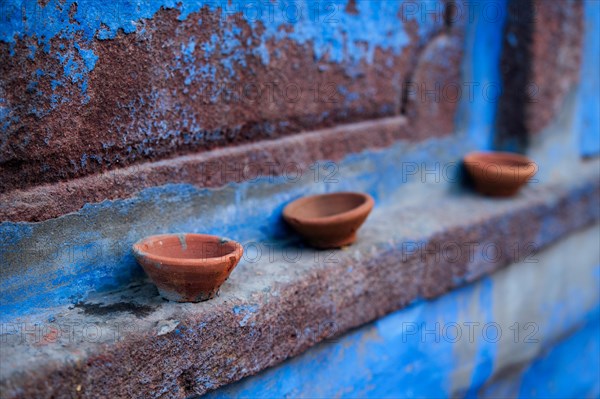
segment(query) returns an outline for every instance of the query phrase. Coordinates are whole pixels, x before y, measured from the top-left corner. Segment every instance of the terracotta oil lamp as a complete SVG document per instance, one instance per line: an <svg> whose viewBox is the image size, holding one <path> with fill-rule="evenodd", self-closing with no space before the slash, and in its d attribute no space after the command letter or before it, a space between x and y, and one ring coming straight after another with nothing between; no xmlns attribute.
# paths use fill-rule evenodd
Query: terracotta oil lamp
<svg viewBox="0 0 600 399"><path fill-rule="evenodd" d="M356 232L364 222L374 206L374 199L368 194L348 192L334 193L310 196L301 198L287 205L283 211L283 217L290 226L311 246L322 249L333 248L338 248L352 244L356 239Z"/></svg>
<svg viewBox="0 0 600 399"><path fill-rule="evenodd" d="M535 174L538 169L537 165L530 159L520 154L505 152L473 152L468 154L464 158L464 164L468 174L472 177L475 189L482 194L490 196L501 197L507 197L515 195Z"/></svg>
<svg viewBox="0 0 600 399"><path fill-rule="evenodd" d="M167 234L147 237L133 245L133 252L136 259L157 287L161 296L171 301L182 302L199 302L214 298L221 286L227 279L241 258L243 251L242 245L237 242L215 236L199 234Z"/></svg>

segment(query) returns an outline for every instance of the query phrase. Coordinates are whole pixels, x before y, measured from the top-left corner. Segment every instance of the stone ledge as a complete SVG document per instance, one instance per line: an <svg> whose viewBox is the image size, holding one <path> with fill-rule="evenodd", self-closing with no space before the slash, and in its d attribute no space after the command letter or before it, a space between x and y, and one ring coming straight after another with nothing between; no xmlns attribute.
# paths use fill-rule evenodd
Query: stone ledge
<svg viewBox="0 0 600 399"><path fill-rule="evenodd" d="M411 133L407 127L407 118L400 116L338 126L272 140L219 149L207 152L137 165L76 179L39 186L23 190L15 190L0 194L0 221L25 222L36 222L58 217L81 209L85 204L131 197L146 188L176 183L188 183L200 188L212 188L224 186L228 183L251 180L257 176L279 176L286 172L285 167L291 165L306 171L313 162L323 160L338 161L350 154L370 149L385 148L402 139L411 139Z"/></svg>
<svg viewBox="0 0 600 399"><path fill-rule="evenodd" d="M285 247L274 249L273 256L258 262L240 264L215 300L199 304L179 304L162 301L151 283L138 284L123 290L96 297L74 306L64 306L4 323L2 334L0 387L4 397L184 397L205 392L258 372L325 340L399 309L420 298L432 298L530 255L530 249L541 249L568 233L600 220L600 187L596 161L582 165L577 182L565 181L530 186L514 199L497 201L468 193L428 188L417 198L405 195L410 186L397 191L394 199L375 209L360 233L358 244L343 250L323 253L302 248L302 258L296 263L284 260ZM443 253L449 242L468 249L470 243L476 243L475 252ZM487 260L481 249L490 242L500 249L500 255Z"/></svg>

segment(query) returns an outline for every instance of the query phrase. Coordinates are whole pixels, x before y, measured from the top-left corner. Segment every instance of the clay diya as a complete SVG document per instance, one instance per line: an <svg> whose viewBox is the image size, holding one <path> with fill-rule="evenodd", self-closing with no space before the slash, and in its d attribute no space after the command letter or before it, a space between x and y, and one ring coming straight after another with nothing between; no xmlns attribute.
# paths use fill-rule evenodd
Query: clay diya
<svg viewBox="0 0 600 399"><path fill-rule="evenodd" d="M356 232L366 219L375 204L373 199L369 194L346 192L335 193L303 197L287 205L283 211L283 217L290 226L310 245L320 249L337 248L352 244L356 238Z"/></svg>
<svg viewBox="0 0 600 399"><path fill-rule="evenodd" d="M133 252L136 259L157 287L161 296L166 299L178 302L196 302L203 301L213 298L226 280L241 258L244 249L240 243L215 236L199 234L167 234L147 237L133 245Z"/></svg>
<svg viewBox="0 0 600 399"><path fill-rule="evenodd" d="M521 187L525 185L538 169L537 165L530 159L525 156L519 154L506 152L473 152L466 155L463 161L468 174L472 177L475 189L482 194L490 196L501 197L506 197L511 196L517 193Z"/></svg>

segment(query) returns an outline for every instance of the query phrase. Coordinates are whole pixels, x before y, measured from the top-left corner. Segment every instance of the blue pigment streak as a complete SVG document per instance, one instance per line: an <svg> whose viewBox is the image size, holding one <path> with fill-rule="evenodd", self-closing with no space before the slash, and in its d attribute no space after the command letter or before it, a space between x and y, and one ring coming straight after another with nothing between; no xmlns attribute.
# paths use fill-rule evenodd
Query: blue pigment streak
<svg viewBox="0 0 600 399"><path fill-rule="evenodd" d="M456 117L462 122L467 130L469 138L473 141L478 149L485 150L492 149L498 102L496 96L502 88L500 73L500 64L503 32L507 10L507 0L486 0L482 3L478 3L480 10L490 8L499 10L498 18L486 17L484 11L474 12L474 21L467 26L465 49L464 78L465 86L462 93L461 108Z"/></svg>
<svg viewBox="0 0 600 399"><path fill-rule="evenodd" d="M600 28L600 2L594 1L585 1L585 32L581 73L581 82L579 92L577 117L575 130L580 132L580 144L581 154L585 156L596 156L600 154L600 72Z"/></svg>

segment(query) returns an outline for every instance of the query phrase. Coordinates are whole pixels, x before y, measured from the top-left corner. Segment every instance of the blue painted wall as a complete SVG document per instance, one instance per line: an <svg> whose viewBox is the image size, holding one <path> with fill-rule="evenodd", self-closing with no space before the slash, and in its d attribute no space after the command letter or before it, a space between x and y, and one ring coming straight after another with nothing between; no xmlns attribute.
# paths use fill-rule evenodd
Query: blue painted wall
<svg viewBox="0 0 600 399"><path fill-rule="evenodd" d="M600 396L600 350L600 313L594 311L586 317L584 327L555 346L547 349L540 357L519 374L510 379L496 382L483 390L481 397L502 397L508 392L512 393L516 392L519 398L528 398L561 399L569 397L574 398L596 398Z"/></svg>
<svg viewBox="0 0 600 399"><path fill-rule="evenodd" d="M576 122L576 129L581 132L580 146L582 154L586 156L592 156L600 154L600 34L600 2L591 0L585 1L585 33L579 97L579 101L578 118Z"/></svg>
<svg viewBox="0 0 600 399"><path fill-rule="evenodd" d="M488 150L492 149L499 97L502 89L502 83L500 73L500 60L502 48L503 31L507 15L507 0L487 0L481 3L475 3L478 7L479 12L473 12L473 19L468 21L468 25L465 42L464 81L469 83L469 89L472 93L464 92L461 107L461 112L457 114L458 122L462 124L468 133L468 137L473 140L477 148L483 150ZM497 11L497 15L488 16L482 11L485 7Z"/></svg>

